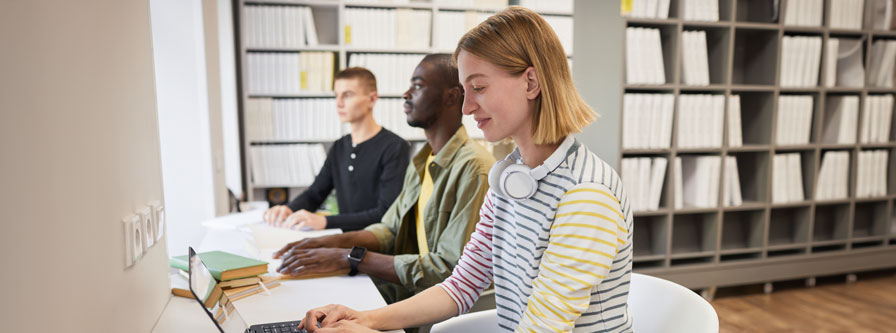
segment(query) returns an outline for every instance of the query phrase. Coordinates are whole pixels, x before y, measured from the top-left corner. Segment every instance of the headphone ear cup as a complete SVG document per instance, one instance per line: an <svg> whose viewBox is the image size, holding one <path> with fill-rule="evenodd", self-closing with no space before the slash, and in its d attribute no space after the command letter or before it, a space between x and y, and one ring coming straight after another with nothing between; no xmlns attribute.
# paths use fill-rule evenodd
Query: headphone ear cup
<svg viewBox="0 0 896 333"><path fill-rule="evenodd" d="M528 166L521 164L513 164L504 168L500 177L500 184L502 192L508 197L518 200L525 200L533 196L537 189L537 180L530 174L531 170Z"/></svg>
<svg viewBox="0 0 896 333"><path fill-rule="evenodd" d="M509 165L513 165L513 162L508 160L500 160L495 163L491 169L489 173L488 179L489 185L493 192L505 197L508 196L504 193L501 179L502 181L502 173Z"/></svg>

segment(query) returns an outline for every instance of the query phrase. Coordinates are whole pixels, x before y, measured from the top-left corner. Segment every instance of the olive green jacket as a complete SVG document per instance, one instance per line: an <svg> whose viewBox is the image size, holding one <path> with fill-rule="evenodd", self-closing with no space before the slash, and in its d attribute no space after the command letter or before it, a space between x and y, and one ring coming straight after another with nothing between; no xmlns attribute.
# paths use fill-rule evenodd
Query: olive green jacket
<svg viewBox="0 0 896 333"><path fill-rule="evenodd" d="M373 232L379 243L381 253L394 255L394 267L404 289L394 285L380 289L387 301L394 302L408 297L441 282L450 275L479 219L479 212L488 188L488 172L496 160L489 152L469 137L464 127L460 127L436 156L429 168L433 182L433 192L424 210L424 222L429 252L426 256L419 255L416 227L416 210L426 161L432 150L428 142L413 158L406 172L402 191L386 212L380 223L371 225L364 229ZM383 289L393 290L388 292Z"/></svg>

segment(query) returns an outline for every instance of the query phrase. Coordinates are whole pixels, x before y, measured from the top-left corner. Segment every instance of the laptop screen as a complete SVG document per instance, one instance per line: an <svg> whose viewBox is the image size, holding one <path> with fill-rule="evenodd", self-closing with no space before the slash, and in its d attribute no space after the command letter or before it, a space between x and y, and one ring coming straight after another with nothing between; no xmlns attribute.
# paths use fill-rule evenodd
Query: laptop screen
<svg viewBox="0 0 896 333"><path fill-rule="evenodd" d="M214 278L211 273L195 252L191 246L189 249L189 284L190 290L194 297L217 327L223 333L243 333L247 331L248 326L235 309L232 303L223 298L221 289Z"/></svg>

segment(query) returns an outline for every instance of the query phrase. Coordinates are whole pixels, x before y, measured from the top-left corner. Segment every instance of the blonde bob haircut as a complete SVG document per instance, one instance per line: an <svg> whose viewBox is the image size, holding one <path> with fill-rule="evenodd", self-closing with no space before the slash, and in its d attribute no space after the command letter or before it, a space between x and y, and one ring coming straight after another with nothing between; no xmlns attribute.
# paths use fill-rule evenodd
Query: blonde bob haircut
<svg viewBox="0 0 896 333"><path fill-rule="evenodd" d="M561 44L553 29L539 14L522 7L512 6L492 16L469 31L461 38L453 56L455 63L459 54L462 50L481 58L501 68L512 75L522 75L528 67L534 67L541 91L535 101L536 107L533 125L533 140L535 144L551 144L559 142L570 134L579 132L598 116L582 99L573 83L565 53Z"/></svg>

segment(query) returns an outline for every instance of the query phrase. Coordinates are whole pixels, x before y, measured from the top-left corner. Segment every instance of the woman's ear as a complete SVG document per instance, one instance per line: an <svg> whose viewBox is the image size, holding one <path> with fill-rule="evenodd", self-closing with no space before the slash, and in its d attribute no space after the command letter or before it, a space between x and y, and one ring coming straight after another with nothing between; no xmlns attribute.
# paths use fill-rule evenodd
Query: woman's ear
<svg viewBox="0 0 896 333"><path fill-rule="evenodd" d="M537 98L540 93L540 85L538 79L538 75L534 67L530 66L525 71L523 74L525 78L527 84L526 95L528 99L533 100Z"/></svg>

